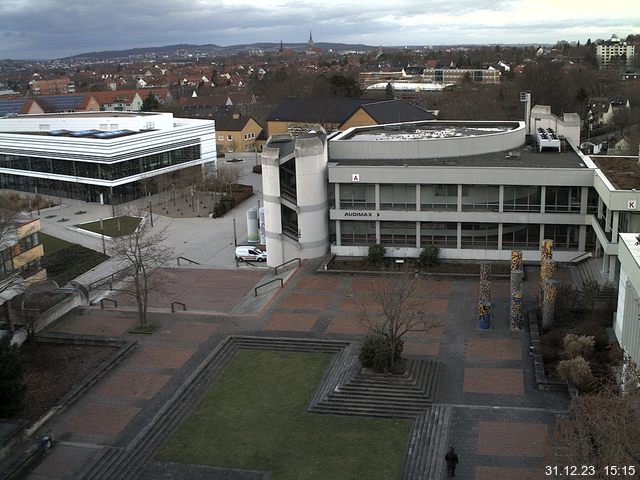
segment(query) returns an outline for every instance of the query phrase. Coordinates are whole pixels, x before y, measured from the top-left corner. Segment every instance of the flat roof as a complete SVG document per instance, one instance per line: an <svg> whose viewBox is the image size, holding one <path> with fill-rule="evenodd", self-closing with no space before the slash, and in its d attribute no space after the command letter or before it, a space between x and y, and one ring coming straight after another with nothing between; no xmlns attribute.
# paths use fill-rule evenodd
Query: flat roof
<svg viewBox="0 0 640 480"><path fill-rule="evenodd" d="M360 159L331 159L331 151L329 151L329 162L335 165L341 165L402 166L449 167L461 166L466 167L539 168L569 168L584 169L589 168L579 155L568 146L566 151L548 150L539 151L535 146L524 145L515 149L504 151L467 156L461 156L434 158L421 158L415 159L399 158L377 159L364 158Z"/></svg>
<svg viewBox="0 0 640 480"><path fill-rule="evenodd" d="M373 141L400 141L404 140L411 141L427 139L442 138L474 137L516 130L519 126L519 122L501 122L497 123L481 122L465 124L437 121L426 123L409 123L386 125L357 129L339 139L342 140Z"/></svg>
<svg viewBox="0 0 640 480"><path fill-rule="evenodd" d="M636 189L640 190L640 168L638 156L629 157L601 156L589 156L592 160L617 190L629 190Z"/></svg>
<svg viewBox="0 0 640 480"><path fill-rule="evenodd" d="M55 113L33 114L24 114L6 118L11 119L31 119L69 116L81 118L102 117L121 117L144 116L155 116L165 114L165 112L135 112L113 111L97 111L93 112L65 112Z"/></svg>

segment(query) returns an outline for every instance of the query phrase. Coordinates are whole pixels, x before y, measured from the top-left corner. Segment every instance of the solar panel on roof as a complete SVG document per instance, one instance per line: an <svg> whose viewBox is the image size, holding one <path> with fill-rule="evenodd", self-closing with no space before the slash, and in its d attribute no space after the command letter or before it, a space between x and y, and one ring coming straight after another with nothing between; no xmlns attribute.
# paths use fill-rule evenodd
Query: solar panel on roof
<svg viewBox="0 0 640 480"><path fill-rule="evenodd" d="M0 114L19 113L25 101L24 99L15 99L13 100L4 100L0 101Z"/></svg>
<svg viewBox="0 0 640 480"><path fill-rule="evenodd" d="M73 137L84 137L94 135L102 132L99 130L92 129L88 130L76 131L69 133Z"/></svg>

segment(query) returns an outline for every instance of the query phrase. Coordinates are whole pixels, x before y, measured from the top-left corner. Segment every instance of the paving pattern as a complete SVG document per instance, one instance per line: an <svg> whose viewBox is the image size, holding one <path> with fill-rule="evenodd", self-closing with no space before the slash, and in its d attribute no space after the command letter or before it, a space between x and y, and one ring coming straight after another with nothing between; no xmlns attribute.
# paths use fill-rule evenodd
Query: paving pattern
<svg viewBox="0 0 640 480"><path fill-rule="evenodd" d="M315 274L318 262L306 262L271 299L255 313L232 314L263 276L265 271L185 269L168 272L174 295L153 298L150 320L161 325L153 335L133 335L126 332L136 324L135 311L124 309L111 311L88 308L78 309L50 327L51 331L136 339L139 343L132 353L78 401L49 422L45 429L54 433L60 442L30 476L36 480L77 478L100 453L105 469L119 462L123 454L162 412L173 418L166 408L227 335L251 335L259 337L289 337L357 342L364 332L356 305L371 288L371 276ZM544 436L552 430L556 415L566 408L567 400L562 393L537 391L528 353L528 332L511 332L508 327L508 280L492 280L492 330L483 332L476 329L475 307L478 293L478 279L426 279L422 280L420 292L427 300L430 313L443 324L439 329L408 334L405 339L405 354L417 360L440 360L441 370L438 390L421 428L417 423L413 432L428 443L433 441L432 434L455 446L461 460L455 477L466 479L525 479L542 478ZM167 298L187 300L189 311L170 314ZM536 289L537 272L527 270L525 288L530 302ZM442 465L442 459L413 455L414 465ZM558 269L557 278L569 277L566 271ZM419 478L406 473L405 478Z"/></svg>

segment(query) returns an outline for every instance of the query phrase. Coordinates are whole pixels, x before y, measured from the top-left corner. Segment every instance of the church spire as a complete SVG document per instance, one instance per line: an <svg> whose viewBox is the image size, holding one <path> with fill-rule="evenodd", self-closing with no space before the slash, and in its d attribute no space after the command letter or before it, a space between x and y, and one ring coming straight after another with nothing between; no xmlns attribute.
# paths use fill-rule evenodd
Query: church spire
<svg viewBox="0 0 640 480"><path fill-rule="evenodd" d="M314 46L314 42L312 36L312 32L310 29L310 34L308 44L309 47L313 47Z"/></svg>

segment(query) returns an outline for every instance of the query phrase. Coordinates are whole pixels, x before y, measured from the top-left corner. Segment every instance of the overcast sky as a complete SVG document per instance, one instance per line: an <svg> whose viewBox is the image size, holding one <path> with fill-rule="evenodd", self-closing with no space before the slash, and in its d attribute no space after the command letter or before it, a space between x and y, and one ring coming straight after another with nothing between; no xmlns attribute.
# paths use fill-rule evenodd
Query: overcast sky
<svg viewBox="0 0 640 480"><path fill-rule="evenodd" d="M605 38L614 33L621 37L640 32L640 2L636 0L615 0L610 8L604 1L544 0L341 0L262 0L258 1L238 0L0 0L0 58L27 59L51 59L87 52L184 43L229 45L259 42L306 42L311 28L315 42L362 43L377 46L430 45L464 43L486 44L505 43L552 43L562 39L570 41Z"/></svg>

